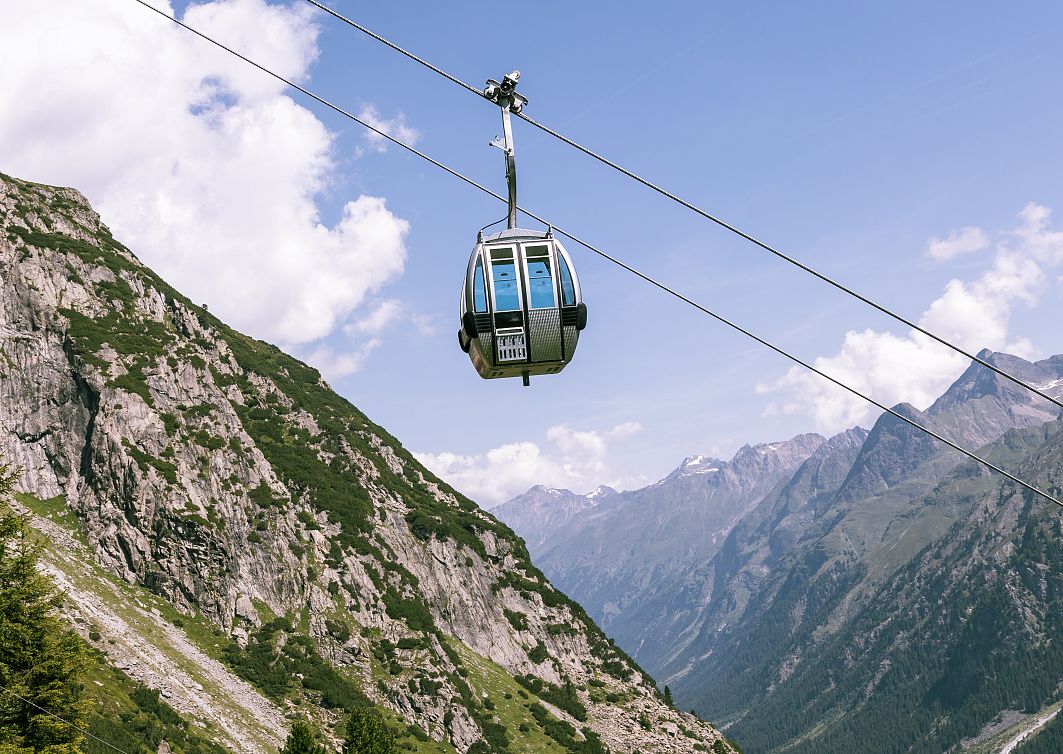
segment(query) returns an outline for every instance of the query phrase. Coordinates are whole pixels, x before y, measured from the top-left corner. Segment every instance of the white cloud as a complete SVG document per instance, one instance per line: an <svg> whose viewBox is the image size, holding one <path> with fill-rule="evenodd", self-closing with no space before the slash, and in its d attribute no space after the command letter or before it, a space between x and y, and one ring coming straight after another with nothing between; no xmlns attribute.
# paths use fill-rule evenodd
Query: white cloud
<svg viewBox="0 0 1063 754"><path fill-rule="evenodd" d="M420 334L427 337L438 334L441 330L440 326L435 315L416 313L411 314L411 320Z"/></svg>
<svg viewBox="0 0 1063 754"><path fill-rule="evenodd" d="M364 105L357 115L359 118L379 130L400 141L412 146L418 142L421 136L420 132L407 124L404 113L400 112L393 118L387 119L382 117L374 105ZM385 152L389 141L379 134L367 129L363 135L364 140L369 148L378 152Z"/></svg>
<svg viewBox="0 0 1063 754"><path fill-rule="evenodd" d="M370 354L383 343L380 339L373 338L354 350L340 351L326 344L319 345L311 351L300 356L304 361L319 370L326 381L335 381L351 375L361 370Z"/></svg>
<svg viewBox="0 0 1063 754"><path fill-rule="evenodd" d="M621 440L632 436L642 430L642 425L638 422L629 421L620 424L616 426L606 434L606 438L610 440Z"/></svg>
<svg viewBox="0 0 1063 754"><path fill-rule="evenodd" d="M406 318L412 324L419 334L426 336L436 335L440 330L434 316L413 311L409 305L396 299L387 299L376 304L368 314L344 326L343 331L349 335L356 335L360 333L366 333L377 336L402 318Z"/></svg>
<svg viewBox="0 0 1063 754"><path fill-rule="evenodd" d="M384 330L402 314L403 306L401 302L395 299L388 299L378 303L368 315L352 323L344 329L348 332L362 332L374 334L378 334Z"/></svg>
<svg viewBox="0 0 1063 754"><path fill-rule="evenodd" d="M972 226L968 226L952 232L943 240L936 237L931 238L928 244L928 252L930 256L940 260L948 260L961 255L978 251L987 248L990 243L988 236L982 229Z"/></svg>
<svg viewBox="0 0 1063 754"><path fill-rule="evenodd" d="M403 273L408 224L389 211L383 199L364 195L347 202L336 225L323 224L314 198L337 179L332 134L312 113L286 95L282 84L129 0L55 0L47 3L21 3L5 9L0 35L6 68L0 80L0 163L5 171L32 180L77 187L88 196L117 235L169 281L237 327L281 344L306 344L322 338L349 319L366 299ZM309 5L271 5L262 0L219 0L190 7L183 19L289 78L305 82L318 51ZM172 14L171 5L160 0L155 5Z"/></svg>
<svg viewBox="0 0 1063 754"><path fill-rule="evenodd" d="M426 467L484 507L489 507L524 492L536 484L573 489L578 492L587 492L602 484L622 489L644 481L640 478L629 478L608 465L608 449L611 442L627 439L642 429L638 422L625 422L605 432L575 430L565 425L551 426L546 433L547 444L545 449L536 443L528 441L508 444L492 449L481 455L467 456L450 452L414 454Z"/></svg>
<svg viewBox="0 0 1063 754"><path fill-rule="evenodd" d="M1050 209L1030 202L1019 214L1021 223L998 244L992 266L973 282L950 280L941 296L932 302L919 321L920 326L974 353L986 347L1028 357L1037 355L1037 348L1026 338L1009 338L1009 321L1012 308L1019 304L1036 305L1048 282L1047 270L1063 263L1063 231L1049 231ZM837 354L815 359L815 367L890 406L903 401L925 409L968 365L968 360L915 331L900 337L885 331L848 332ZM804 369L794 367L776 381L757 385L758 394L785 394L783 401L769 404L766 413L809 413L821 431L830 432L872 420L879 411L860 399Z"/></svg>

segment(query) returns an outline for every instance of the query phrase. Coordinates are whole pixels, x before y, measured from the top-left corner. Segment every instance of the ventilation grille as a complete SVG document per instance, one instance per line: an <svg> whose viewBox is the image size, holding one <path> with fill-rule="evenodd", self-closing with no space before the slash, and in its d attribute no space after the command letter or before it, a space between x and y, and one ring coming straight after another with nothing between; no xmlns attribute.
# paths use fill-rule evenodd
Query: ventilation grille
<svg viewBox="0 0 1063 754"><path fill-rule="evenodd" d="M498 362L526 361L527 357L527 351L526 340L523 332L519 333L503 335L499 333L497 337Z"/></svg>

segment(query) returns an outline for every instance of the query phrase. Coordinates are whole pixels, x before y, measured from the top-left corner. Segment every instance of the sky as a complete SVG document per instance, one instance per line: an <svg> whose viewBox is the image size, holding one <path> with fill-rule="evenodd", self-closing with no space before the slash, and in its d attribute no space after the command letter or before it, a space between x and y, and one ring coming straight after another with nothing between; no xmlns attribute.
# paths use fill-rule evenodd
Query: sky
<svg viewBox="0 0 1063 754"><path fill-rule="evenodd" d="M532 380L481 380L457 345L457 308L462 277L478 228L505 215L505 207L129 0L44 0L0 7L0 172L80 189L119 238L169 281L238 328L282 347L319 368L332 385L448 481L488 508L538 483L586 492L601 484L630 489L660 479L690 454L730 457L741 445L873 424L876 412L744 337L570 243L590 316L575 359L562 374ZM1063 352L1063 47L1063 8L1056 2L722 3L703 2L375 3L332 0L331 6L476 86L518 68L529 114L968 349L992 348L1035 359ZM968 364L949 351L526 125L515 123L520 203L888 404L929 405ZM487 143L501 132L498 109L300 1L225 0L152 3L497 191L505 192L503 155Z"/></svg>

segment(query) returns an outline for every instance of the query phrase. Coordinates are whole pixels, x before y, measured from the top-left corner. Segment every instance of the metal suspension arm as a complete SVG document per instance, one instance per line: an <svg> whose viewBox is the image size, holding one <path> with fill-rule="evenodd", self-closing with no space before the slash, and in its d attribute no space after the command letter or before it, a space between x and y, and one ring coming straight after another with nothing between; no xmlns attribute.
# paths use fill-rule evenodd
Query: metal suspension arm
<svg viewBox="0 0 1063 754"><path fill-rule="evenodd" d="M504 144L503 149L506 159L506 173L508 189L508 207L507 228L512 229L517 228L517 186L515 154L511 123L511 117L509 108L502 108L503 132Z"/></svg>
<svg viewBox="0 0 1063 754"><path fill-rule="evenodd" d="M528 100L516 91L516 86L521 74L516 70L503 77L502 83L489 79L483 95L500 106L502 114L503 128L503 137L501 141L497 139L491 142L492 146L498 147L504 151L506 160L506 173L508 189L508 229L517 228L517 185L514 144L511 121L511 113L519 113Z"/></svg>

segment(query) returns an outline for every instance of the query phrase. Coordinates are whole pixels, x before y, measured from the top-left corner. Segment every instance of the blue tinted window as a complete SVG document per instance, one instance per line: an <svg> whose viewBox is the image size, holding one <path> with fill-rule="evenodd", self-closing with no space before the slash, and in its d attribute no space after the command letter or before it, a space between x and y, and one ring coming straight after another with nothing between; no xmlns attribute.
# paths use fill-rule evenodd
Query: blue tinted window
<svg viewBox="0 0 1063 754"><path fill-rule="evenodd" d="M473 290L474 306L474 312L487 312L487 299L485 285L482 257L478 257L474 272Z"/></svg>
<svg viewBox="0 0 1063 754"><path fill-rule="evenodd" d="M512 311L521 309L519 285L513 260L493 260L491 264L495 304L495 311Z"/></svg>
<svg viewBox="0 0 1063 754"><path fill-rule="evenodd" d="M559 253L557 257L559 264L562 294L562 302L564 306L572 306L576 305L574 283L569 268L563 256Z"/></svg>
<svg viewBox="0 0 1063 754"><path fill-rule="evenodd" d="M536 246L526 248L528 271L529 298L531 308L550 308L555 306L553 278L547 246Z"/></svg>

